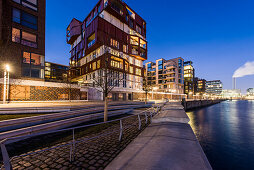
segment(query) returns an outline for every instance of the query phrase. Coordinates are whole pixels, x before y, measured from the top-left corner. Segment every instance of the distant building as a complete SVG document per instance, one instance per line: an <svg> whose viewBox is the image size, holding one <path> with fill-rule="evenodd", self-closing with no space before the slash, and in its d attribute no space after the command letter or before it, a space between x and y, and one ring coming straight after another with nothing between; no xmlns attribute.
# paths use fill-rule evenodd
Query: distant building
<svg viewBox="0 0 254 170"><path fill-rule="evenodd" d="M254 96L254 88L251 88L247 89L247 95L252 96Z"/></svg>
<svg viewBox="0 0 254 170"><path fill-rule="evenodd" d="M159 92L167 92L179 94L183 94L184 92L184 87L183 80L184 82L183 75L183 65L184 61L183 58L179 57L178 58L170 59L171 60L159 59L155 61L157 62L150 62L146 63L146 72L145 76L147 76L147 84L157 88Z"/></svg>
<svg viewBox="0 0 254 170"><path fill-rule="evenodd" d="M45 62L45 79L46 81L63 82L67 82L68 80L68 73L69 67L65 65L58 64L50 62Z"/></svg>
<svg viewBox="0 0 254 170"><path fill-rule="evenodd" d="M206 93L212 95L220 95L222 91L222 86L223 88L222 82L219 80L214 80L212 81L207 81L206 84Z"/></svg>
<svg viewBox="0 0 254 170"><path fill-rule="evenodd" d="M205 79L201 79L197 77L195 77L194 80L194 94L197 95L203 95L206 91L206 80Z"/></svg>
<svg viewBox="0 0 254 170"><path fill-rule="evenodd" d="M239 89L227 90L223 89L221 94L221 98L222 97L226 99L240 99L241 97L241 90Z"/></svg>
<svg viewBox="0 0 254 170"><path fill-rule="evenodd" d="M0 71L7 64L10 66L12 75L10 74L11 78L23 78L42 80L44 79L45 38L45 16L46 0L0 0L0 66Z"/></svg>
<svg viewBox="0 0 254 170"><path fill-rule="evenodd" d="M192 96L194 93L194 84L195 70L193 66L193 62L191 61L188 61L184 62L184 93L188 95L188 97Z"/></svg>

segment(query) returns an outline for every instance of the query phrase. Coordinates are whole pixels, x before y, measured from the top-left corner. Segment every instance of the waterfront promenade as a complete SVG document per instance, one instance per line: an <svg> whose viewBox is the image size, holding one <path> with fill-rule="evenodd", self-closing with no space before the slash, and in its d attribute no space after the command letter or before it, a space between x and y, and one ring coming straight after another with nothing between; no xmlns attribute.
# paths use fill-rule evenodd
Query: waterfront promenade
<svg viewBox="0 0 254 170"><path fill-rule="evenodd" d="M207 170L212 169L204 153L191 128L188 123L189 119L179 102L175 102L173 103L168 103L159 114L154 117L151 124L133 141L127 146L125 150L120 153L106 168L106 170L127 169L125 170L141 169L152 170L167 169L182 170L186 169L191 170Z"/></svg>

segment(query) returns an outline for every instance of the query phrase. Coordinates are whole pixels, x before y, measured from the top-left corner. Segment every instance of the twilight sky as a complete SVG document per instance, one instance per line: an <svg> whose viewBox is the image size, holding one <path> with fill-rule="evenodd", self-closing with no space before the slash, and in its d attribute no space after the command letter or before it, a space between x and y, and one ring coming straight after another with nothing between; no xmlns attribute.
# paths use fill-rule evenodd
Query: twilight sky
<svg viewBox="0 0 254 170"><path fill-rule="evenodd" d="M254 61L254 15L253 11L254 7L254 0L155 0L124 0L130 7L146 20L147 24L148 52L148 61L154 61L160 58L169 59L181 56L186 60L193 60L196 71L196 76L208 80L221 79L225 89L232 89L232 76L235 70L249 61ZM73 17L83 21L90 11L99 0L48 0L46 11L46 60L49 61L68 65L70 55L69 53L70 47L66 42L66 28ZM254 87L254 75L237 79L237 86L245 93L246 89L250 87Z"/></svg>

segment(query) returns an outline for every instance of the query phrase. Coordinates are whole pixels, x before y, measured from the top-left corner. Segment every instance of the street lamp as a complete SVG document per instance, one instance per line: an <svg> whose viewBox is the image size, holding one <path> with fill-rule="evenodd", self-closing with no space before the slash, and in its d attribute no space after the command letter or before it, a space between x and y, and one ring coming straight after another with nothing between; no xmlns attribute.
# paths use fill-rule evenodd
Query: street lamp
<svg viewBox="0 0 254 170"><path fill-rule="evenodd" d="M6 99L8 102L9 94L9 78L10 66L7 64L6 63L4 70L4 87L3 100L3 104L7 103L6 102Z"/></svg>

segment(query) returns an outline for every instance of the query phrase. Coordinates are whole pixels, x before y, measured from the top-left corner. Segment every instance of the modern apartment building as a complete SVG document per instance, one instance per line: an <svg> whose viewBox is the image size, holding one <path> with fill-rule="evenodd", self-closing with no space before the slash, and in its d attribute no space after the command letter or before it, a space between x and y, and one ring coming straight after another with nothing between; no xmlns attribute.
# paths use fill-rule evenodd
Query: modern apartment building
<svg viewBox="0 0 254 170"><path fill-rule="evenodd" d="M193 66L193 62L191 61L187 61L185 62L184 63L184 93L190 97L193 95L194 95L194 84L195 70Z"/></svg>
<svg viewBox="0 0 254 170"><path fill-rule="evenodd" d="M223 85L221 81L219 80L215 80L211 81L207 81L206 84L206 93L212 95L220 95L222 91Z"/></svg>
<svg viewBox="0 0 254 170"><path fill-rule="evenodd" d="M170 59L171 60L159 59L155 61L157 62L150 62L146 63L146 74L147 84L153 87L157 88L157 91L162 92L167 92L179 94L183 94L184 92L184 84L183 65L184 61L183 58L179 57L178 58Z"/></svg>
<svg viewBox="0 0 254 170"><path fill-rule="evenodd" d="M46 60L45 65L45 81L62 82L68 82L68 74L69 66L53 63L51 62L47 62Z"/></svg>
<svg viewBox="0 0 254 170"><path fill-rule="evenodd" d="M10 76L16 78L34 78L39 80L44 78L45 35L45 0L0 0L0 65L0 69L3 69L4 65L8 64L10 66L11 72Z"/></svg>
<svg viewBox="0 0 254 170"><path fill-rule="evenodd" d="M197 95L203 95L206 91L206 80L205 79L201 79L197 77L195 77L194 80L194 94Z"/></svg>
<svg viewBox="0 0 254 170"><path fill-rule="evenodd" d="M254 88L248 88L247 91L247 95L254 96Z"/></svg>
<svg viewBox="0 0 254 170"><path fill-rule="evenodd" d="M82 84L91 84L97 76L98 77L101 73L101 69L106 68L115 72L119 78L115 79L119 83L115 83L116 89L115 87L112 93L112 98L122 98L126 99L126 95L130 100L133 91L142 91L142 83L144 74L143 67L143 61L147 59L146 23L140 16L125 3L121 0L100 0L91 11L85 19L84 21L80 21L74 18L67 28L67 43L71 45L71 51L70 64L72 81L76 81ZM119 82L120 78L124 81Z"/></svg>

